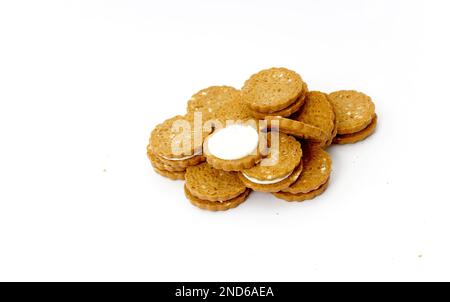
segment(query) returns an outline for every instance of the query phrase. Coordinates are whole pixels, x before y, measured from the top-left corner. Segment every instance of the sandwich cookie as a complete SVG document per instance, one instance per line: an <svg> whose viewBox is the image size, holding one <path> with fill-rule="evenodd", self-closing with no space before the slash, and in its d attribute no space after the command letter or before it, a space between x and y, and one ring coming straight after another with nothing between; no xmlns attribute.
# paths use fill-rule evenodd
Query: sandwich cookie
<svg viewBox="0 0 450 302"><path fill-rule="evenodd" d="M332 141L332 137L334 128L335 120L335 114L332 106L328 100L327 96L323 93L318 91L312 91L307 93L305 103L300 110L296 116L296 120L316 127L320 129L324 134L323 140L318 144L321 146L326 146L328 142Z"/></svg>
<svg viewBox="0 0 450 302"><path fill-rule="evenodd" d="M282 199L289 202L299 202L313 199L314 198L321 194L327 189L328 185L328 181L322 185L317 189L306 193L293 194L285 192L280 192L272 193L276 198Z"/></svg>
<svg viewBox="0 0 450 302"><path fill-rule="evenodd" d="M268 116L264 119L269 123L270 127L279 128L279 131L288 134L295 136L302 139L308 140L319 143L323 142L326 138L326 134L319 128L315 126L295 120L288 118L272 116Z"/></svg>
<svg viewBox="0 0 450 302"><path fill-rule="evenodd" d="M307 144L303 144L303 170L299 178L287 188L282 190L282 192L274 193L274 196L289 201L301 201L315 197L320 194L326 189L328 180L330 176L332 162L329 154L317 145Z"/></svg>
<svg viewBox="0 0 450 302"><path fill-rule="evenodd" d="M203 153L208 163L214 168L229 171L239 171L253 167L261 159L261 154L259 146L259 137L260 135L255 121L250 120L246 123L239 123L226 125L224 128L217 129L205 139L203 147Z"/></svg>
<svg viewBox="0 0 450 302"><path fill-rule="evenodd" d="M201 126L199 130L196 129L192 120L183 116L176 116L156 126L151 135L149 143L147 147L147 155L151 162L156 172L172 179L181 179L186 167L196 165L206 160L201 154L203 137L206 136L202 131Z"/></svg>
<svg viewBox="0 0 450 302"><path fill-rule="evenodd" d="M362 130L355 133L338 135L333 139L333 143L338 144L348 144L355 143L359 141L363 140L372 134L373 134L376 128L377 120L377 115L375 115L371 122L367 127Z"/></svg>
<svg viewBox="0 0 450 302"><path fill-rule="evenodd" d="M333 107L336 115L337 125L337 134L339 135L356 133L366 128L372 121L375 116L375 106L370 97L363 93L351 90L341 90L329 94L328 96L329 100Z"/></svg>
<svg viewBox="0 0 450 302"><path fill-rule="evenodd" d="M154 166L153 167L154 171L160 175L164 177L168 178L172 180L181 180L185 179L185 171L173 171L163 170L159 169Z"/></svg>
<svg viewBox="0 0 450 302"><path fill-rule="evenodd" d="M264 113L273 113L284 109L296 102L300 96L302 92L304 84L300 75L295 72L285 68L272 68L263 70L253 75L245 82L243 87L241 90L243 99L253 111Z"/></svg>
<svg viewBox="0 0 450 302"><path fill-rule="evenodd" d="M302 159L302 151L300 143L293 137L280 132L278 137L272 132L269 135L270 141L274 139L279 140L271 144L268 157L263 159L259 164L249 169L244 170L239 173L239 177L246 186L256 191L267 192L277 192L288 187L297 180L302 170L301 157Z"/></svg>
<svg viewBox="0 0 450 302"><path fill-rule="evenodd" d="M192 204L200 208L215 211L227 210L237 206L246 200L251 191L252 190L246 188L244 184L240 180L236 172L229 172L216 169L206 163L203 163L196 166L188 167L186 170L185 181L185 194Z"/></svg>
<svg viewBox="0 0 450 302"><path fill-rule="evenodd" d="M305 82L304 84L304 88L301 94L297 100L291 105L287 107L286 108L275 112L269 113L264 113L256 111L250 109L251 113L254 117L259 119L263 119L267 116L278 116L287 117L292 115L298 111L303 105L305 101L306 95L308 90Z"/></svg>

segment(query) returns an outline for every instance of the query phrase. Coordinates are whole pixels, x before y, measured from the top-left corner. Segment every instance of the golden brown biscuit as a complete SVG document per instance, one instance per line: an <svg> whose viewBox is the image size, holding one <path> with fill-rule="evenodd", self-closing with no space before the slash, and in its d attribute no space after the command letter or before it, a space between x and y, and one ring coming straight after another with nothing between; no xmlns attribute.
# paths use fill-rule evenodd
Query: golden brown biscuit
<svg viewBox="0 0 450 302"><path fill-rule="evenodd" d="M201 90L193 95L188 102L187 109L188 112L201 112L205 114L211 113L221 106L226 105L238 98L240 98L240 91L232 87L228 86L212 86Z"/></svg>
<svg viewBox="0 0 450 302"><path fill-rule="evenodd" d="M267 113L279 111L287 107L295 102L301 94L303 87L303 82L300 76L296 72L283 68L271 68L269 69L263 70L251 76L245 83L241 91L244 100L249 105L252 110L259 112Z"/></svg>
<svg viewBox="0 0 450 302"><path fill-rule="evenodd" d="M164 177L168 178L172 180L183 180L185 177L185 171L179 171L177 172L173 171L161 170L153 166L154 171Z"/></svg>
<svg viewBox="0 0 450 302"><path fill-rule="evenodd" d="M237 173L220 170L214 168L205 162L196 166L187 167L185 176L186 182L186 186L190 193L199 199L211 201L226 201L234 198L242 194L246 189L245 185L240 180Z"/></svg>
<svg viewBox="0 0 450 302"><path fill-rule="evenodd" d="M269 146L272 138L277 140L276 145L271 145L269 151L269 156L257 165L249 169L246 169L240 172L248 177L263 181L270 181L284 177L292 172L300 163L302 156L302 149L300 143L293 137L283 133L278 133L278 138L270 132L268 138L268 142Z"/></svg>
<svg viewBox="0 0 450 302"><path fill-rule="evenodd" d="M307 193L318 188L327 181L330 175L331 171L332 160L328 153L318 146L310 144L303 144L303 171L299 178L287 188L282 191L287 192L292 194Z"/></svg>
<svg viewBox="0 0 450 302"><path fill-rule="evenodd" d="M278 124L279 131L284 133L296 136L296 137L300 138L314 142L322 142L326 136L324 132L320 129L312 125L301 122L287 118L267 116L265 119L269 123L270 127L276 127Z"/></svg>
<svg viewBox="0 0 450 302"><path fill-rule="evenodd" d="M326 182L316 189L307 193L302 193L294 194L286 192L280 192L272 193L276 198L282 199L289 202L293 202L294 201L299 202L312 199L323 193L327 188L328 186L328 181L326 181Z"/></svg>
<svg viewBox="0 0 450 302"><path fill-rule="evenodd" d="M201 199L191 194L191 193L185 185L184 189L185 195L191 203L195 206L205 210L216 211L223 211L231 209L236 207L245 201L248 197L252 190L247 189L241 194L236 197L222 202L216 201L210 201Z"/></svg>
<svg viewBox="0 0 450 302"><path fill-rule="evenodd" d="M228 121L233 121L246 120L252 117L252 113L246 103L242 101L241 92L233 87L225 86L212 86L198 92L192 96L188 103L188 111L187 116L193 119L195 114L201 114L202 123L213 127L213 128L217 127L217 123L220 123L219 127L224 127Z"/></svg>
<svg viewBox="0 0 450 302"><path fill-rule="evenodd" d="M267 184L263 184L257 183L247 178L241 173L239 173L239 177L246 187L250 188L255 191L266 192L278 192L289 187L293 183L297 180L300 175L302 171L303 166L301 161L300 163L287 177L280 181L275 183Z"/></svg>
<svg viewBox="0 0 450 302"><path fill-rule="evenodd" d="M153 167L158 169L159 170L163 170L171 172L184 172L186 168L187 167L173 167L169 165L166 164L153 155L147 153L148 157L150 160Z"/></svg>
<svg viewBox="0 0 450 302"><path fill-rule="evenodd" d="M161 169L175 172L176 171L185 171L186 167L196 165L206 160L205 156L199 155L186 159L180 160L179 159L175 160L171 160L165 159L153 153L149 145L147 148L147 156L158 169Z"/></svg>
<svg viewBox="0 0 450 302"><path fill-rule="evenodd" d="M320 129L324 132L325 136L319 144L322 146L326 145L327 141L331 138L334 126L335 114L332 106L328 100L326 94L318 91L311 91L306 94L306 98L304 104L300 110L297 116L297 120L306 124L314 126Z"/></svg>
<svg viewBox="0 0 450 302"><path fill-rule="evenodd" d="M202 127L195 127L193 120L186 116L182 116L178 115L163 122L155 127L151 134L149 146L146 148L158 156L167 159L180 159L192 157L199 153L201 153L203 140L208 133L203 131Z"/></svg>
<svg viewBox="0 0 450 302"><path fill-rule="evenodd" d="M355 133L349 134L338 135L334 138L333 143L338 144L349 144L358 142L362 140L363 140L369 136L374 133L377 123L377 115L375 115L370 124L364 129L360 131Z"/></svg>
<svg viewBox="0 0 450 302"><path fill-rule="evenodd" d="M360 131L367 127L371 122L375 114L375 106L370 97L363 93L352 90L341 90L329 94L328 97L334 109L336 116L338 128L337 131L338 134L348 134Z"/></svg>

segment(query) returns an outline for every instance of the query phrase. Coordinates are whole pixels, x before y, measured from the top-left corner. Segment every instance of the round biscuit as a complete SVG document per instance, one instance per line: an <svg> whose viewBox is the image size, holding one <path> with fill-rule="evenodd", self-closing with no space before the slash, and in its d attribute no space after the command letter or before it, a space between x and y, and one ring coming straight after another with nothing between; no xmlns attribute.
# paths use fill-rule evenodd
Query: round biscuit
<svg viewBox="0 0 450 302"><path fill-rule="evenodd" d="M375 113L375 106L370 97L363 93L352 90L341 90L329 94L328 97L335 111L338 128L337 131L338 134L348 134L357 132L367 127L371 122Z"/></svg>
<svg viewBox="0 0 450 302"><path fill-rule="evenodd" d="M358 142L368 137L372 134L374 133L377 123L377 115L375 115L372 121L367 127L360 131L355 133L349 134L338 135L334 138L333 143L338 144L349 144Z"/></svg>
<svg viewBox="0 0 450 302"><path fill-rule="evenodd" d="M303 156L302 160L303 164L303 169L302 173L296 181L283 191L294 194L303 193L307 193L318 188L328 180L331 172L332 160L328 153L318 146L310 144L303 144Z"/></svg>
<svg viewBox="0 0 450 302"><path fill-rule="evenodd" d="M241 91L244 101L247 102L251 109L258 112L267 113L278 111L287 107L296 101L302 92L303 86L302 78L295 72L285 68L269 68L261 71L251 76L245 83Z"/></svg>
<svg viewBox="0 0 450 302"><path fill-rule="evenodd" d="M201 199L191 194L191 193L185 185L184 189L185 195L192 204L197 207L205 210L214 211L223 211L231 209L236 207L245 201L248 197L251 192L251 189L246 189L243 193L236 197L226 201L221 202L215 201L210 201Z"/></svg>
<svg viewBox="0 0 450 302"><path fill-rule="evenodd" d="M214 168L210 165L206 163L195 166L187 167L185 176L186 182L186 186L191 194L200 199L212 201L225 201L236 197L243 193L246 189L245 185L240 180L237 173L220 170Z"/></svg>

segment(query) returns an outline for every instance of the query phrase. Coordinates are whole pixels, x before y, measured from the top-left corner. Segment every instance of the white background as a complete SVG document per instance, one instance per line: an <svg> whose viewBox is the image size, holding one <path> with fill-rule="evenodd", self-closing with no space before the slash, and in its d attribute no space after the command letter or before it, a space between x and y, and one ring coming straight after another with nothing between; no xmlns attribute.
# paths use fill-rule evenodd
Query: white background
<svg viewBox="0 0 450 302"><path fill-rule="evenodd" d="M448 193L449 152L448 43L448 1L105 1L0 1L0 281L292 281L343 280L366 281L450 280L450 200ZM360 144L332 147L333 171L329 189L320 197L305 203L286 203L267 194L254 193L247 202L233 210L217 213L198 210L184 198L182 182L173 182L154 174L146 157L146 144L153 126L172 116L184 113L186 102L194 92L211 85L230 85L240 88L247 77L259 70L273 66L285 66L300 73L311 89L328 92L341 89L356 89L373 96L379 116L379 126L375 135Z"/></svg>

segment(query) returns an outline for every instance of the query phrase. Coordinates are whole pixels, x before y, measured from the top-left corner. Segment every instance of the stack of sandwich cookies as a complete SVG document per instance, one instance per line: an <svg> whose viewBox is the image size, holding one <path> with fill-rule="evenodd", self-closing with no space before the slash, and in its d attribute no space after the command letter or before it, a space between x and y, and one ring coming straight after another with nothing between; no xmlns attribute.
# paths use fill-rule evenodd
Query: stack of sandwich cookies
<svg viewBox="0 0 450 302"><path fill-rule="evenodd" d="M187 167L196 165L206 160L202 154L201 155L203 140L204 133L196 133L201 130L196 130L192 120L187 119L183 116L175 116L156 126L151 135L149 143L147 147L147 154L155 171L159 174L174 180L180 179L184 179L184 174ZM179 133L173 133L173 127L177 128L177 122L180 126L189 127L188 131L182 131Z"/></svg>
<svg viewBox="0 0 450 302"><path fill-rule="evenodd" d="M299 75L295 72L285 68L270 68L259 72L251 76L245 83L241 91L244 100L255 118L264 119L265 116L289 116L296 112L303 104L307 90L307 86Z"/></svg>
<svg viewBox="0 0 450 302"><path fill-rule="evenodd" d="M236 172L229 172L213 168L213 167L206 163L201 164L196 166L188 167L186 172L185 181L185 194L192 204L200 208L214 211L227 210L235 207L244 202L247 198L251 191L241 182Z"/></svg>
<svg viewBox="0 0 450 302"><path fill-rule="evenodd" d="M215 168L227 171L239 171L253 167L260 161L262 155L259 148L260 144L260 134L258 128L251 119L248 123L238 123L227 125L223 128L217 129L205 139L203 147L203 153L210 165Z"/></svg>
<svg viewBox="0 0 450 302"><path fill-rule="evenodd" d="M281 133L272 132L269 136L269 143L274 135L280 135L273 141L277 141L278 145L270 147L268 157L264 158L260 163L252 168L241 171L239 174L241 181L249 188L256 191L267 192L277 192L288 187L294 182L296 181L302 171L302 162L301 164L302 152L301 145L294 137Z"/></svg>
<svg viewBox="0 0 450 302"><path fill-rule="evenodd" d="M337 134L333 141L334 143L341 144L354 143L364 139L372 134L376 128L377 118L375 111L375 106L370 97L363 93L351 90L343 90L330 93L328 97L335 111L337 124Z"/></svg>
<svg viewBox="0 0 450 302"><path fill-rule="evenodd" d="M275 197L288 201L302 201L311 199L323 193L328 188L332 162L330 156L324 149L333 144L347 144L363 140L375 131L377 120L374 105L370 97L360 92L349 90L336 91L328 95L318 91L310 91L298 74L285 68L270 68L251 76L240 90L227 86L212 86L195 93L188 102L185 116L176 116L161 123L153 130L147 149L147 155L156 172L171 179L185 179L185 194L192 204L203 209L218 211L234 208L245 201L252 190L272 193Z"/></svg>
<svg viewBox="0 0 450 302"><path fill-rule="evenodd" d="M331 167L332 161L328 153L319 146L315 144L303 144L303 170L299 178L287 188L283 189L282 192L273 193L274 196L287 201L302 201L311 199L323 193L327 187L331 171Z"/></svg>

